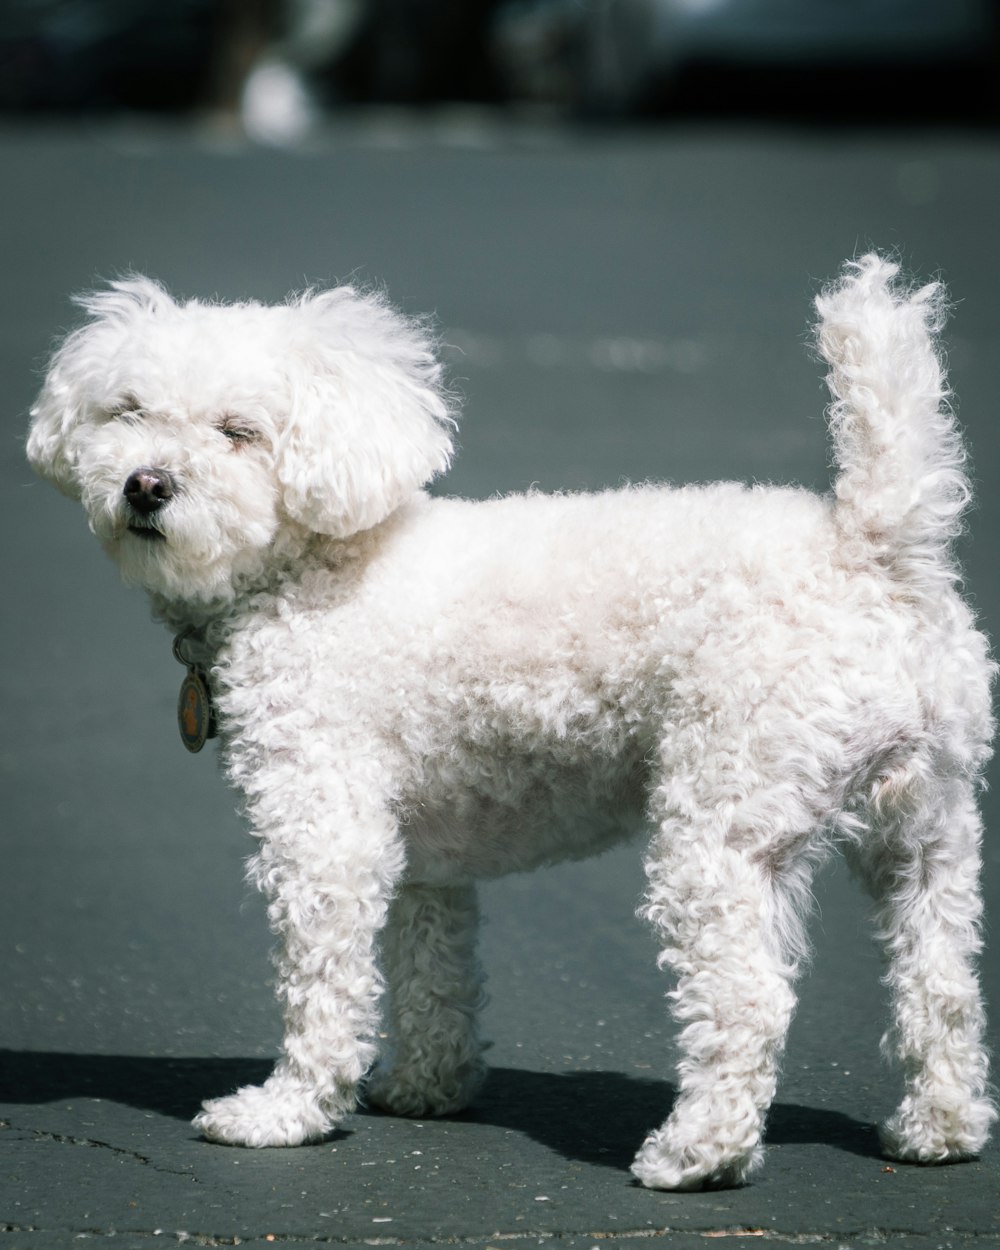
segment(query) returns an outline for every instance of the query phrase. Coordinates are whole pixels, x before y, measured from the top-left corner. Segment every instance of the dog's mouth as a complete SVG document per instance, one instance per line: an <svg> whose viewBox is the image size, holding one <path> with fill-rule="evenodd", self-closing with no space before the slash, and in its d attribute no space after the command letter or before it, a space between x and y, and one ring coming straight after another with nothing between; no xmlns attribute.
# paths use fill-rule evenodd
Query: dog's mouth
<svg viewBox="0 0 1000 1250"><path fill-rule="evenodd" d="M142 541L149 542L159 542L166 541L166 536L157 528L150 524L134 520L128 523L127 532Z"/></svg>

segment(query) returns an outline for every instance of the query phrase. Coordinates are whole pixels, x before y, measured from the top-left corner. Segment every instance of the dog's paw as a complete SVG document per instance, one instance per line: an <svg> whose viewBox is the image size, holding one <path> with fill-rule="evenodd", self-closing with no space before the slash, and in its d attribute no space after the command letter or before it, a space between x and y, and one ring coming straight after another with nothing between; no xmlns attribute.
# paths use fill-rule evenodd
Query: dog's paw
<svg viewBox="0 0 1000 1250"><path fill-rule="evenodd" d="M325 1136L333 1126L315 1099L300 1090L290 1089L269 1081L262 1086L247 1086L228 1096L206 1101L201 1112L194 1118L193 1125L209 1140L218 1143L251 1147L294 1146L316 1141Z"/></svg>
<svg viewBox="0 0 1000 1250"><path fill-rule="evenodd" d="M743 1184L763 1160L763 1147L758 1144L748 1151L730 1153L718 1139L704 1144L689 1142L682 1146L677 1140L673 1142L669 1124L647 1138L632 1165L631 1172L646 1188L677 1191L730 1188Z"/></svg>
<svg viewBox="0 0 1000 1250"><path fill-rule="evenodd" d="M366 1098L371 1105L395 1115L413 1118L440 1116L456 1113L469 1105L482 1083L485 1073L484 1065L476 1063L459 1066L454 1072L444 1074L439 1070L423 1072L419 1070L394 1068L389 1070L376 1068L369 1078L366 1089Z"/></svg>
<svg viewBox="0 0 1000 1250"><path fill-rule="evenodd" d="M928 1105L924 1100L907 1097L894 1115L880 1127L881 1143L886 1154L901 1161L923 1164L939 1164L962 1161L976 1157L988 1139L990 1128L998 1113L988 1099L959 1100L942 1100L940 1105Z"/></svg>

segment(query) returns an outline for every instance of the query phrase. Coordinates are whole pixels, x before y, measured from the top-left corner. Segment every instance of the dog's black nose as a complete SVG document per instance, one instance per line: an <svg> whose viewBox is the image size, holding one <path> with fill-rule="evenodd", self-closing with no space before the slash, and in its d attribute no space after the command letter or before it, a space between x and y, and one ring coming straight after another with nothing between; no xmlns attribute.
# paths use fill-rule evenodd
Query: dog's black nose
<svg viewBox="0 0 1000 1250"><path fill-rule="evenodd" d="M165 469L144 467L136 470L128 477L124 487L124 496L134 511L140 514L147 515L156 511L172 498L175 492L173 479Z"/></svg>

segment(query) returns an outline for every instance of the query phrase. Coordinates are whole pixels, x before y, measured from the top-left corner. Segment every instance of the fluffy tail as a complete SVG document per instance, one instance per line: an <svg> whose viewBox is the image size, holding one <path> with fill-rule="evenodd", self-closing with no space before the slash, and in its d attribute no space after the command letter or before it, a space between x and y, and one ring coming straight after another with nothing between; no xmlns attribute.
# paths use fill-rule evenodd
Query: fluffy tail
<svg viewBox="0 0 1000 1250"><path fill-rule="evenodd" d="M846 539L917 593L933 593L960 576L951 544L961 529L961 516L972 495L965 471L965 451L947 396L943 367L936 348L936 337L944 321L944 290L935 283L911 291L896 281L898 266L876 255L867 255L847 265L840 279L817 298L819 350L831 368L826 379L833 398L829 416L837 475L834 486L839 523Z"/></svg>

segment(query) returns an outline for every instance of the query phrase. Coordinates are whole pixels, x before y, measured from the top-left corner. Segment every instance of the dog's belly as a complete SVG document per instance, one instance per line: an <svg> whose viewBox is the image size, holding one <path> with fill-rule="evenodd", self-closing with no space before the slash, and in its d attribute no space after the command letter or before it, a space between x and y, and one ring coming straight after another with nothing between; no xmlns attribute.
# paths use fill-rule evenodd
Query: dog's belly
<svg viewBox="0 0 1000 1250"><path fill-rule="evenodd" d="M407 880L432 884L448 884L530 870L545 864L592 856L640 832L644 828L645 774L640 760L591 758L569 763L536 756L501 755L485 776L481 760L473 782L461 762L430 763L426 766L419 796L404 797L398 814L407 849Z"/></svg>

